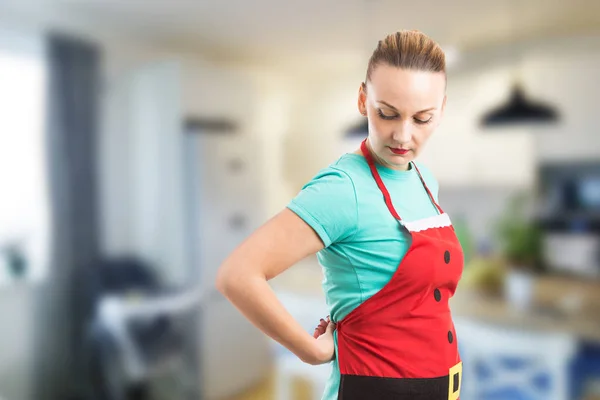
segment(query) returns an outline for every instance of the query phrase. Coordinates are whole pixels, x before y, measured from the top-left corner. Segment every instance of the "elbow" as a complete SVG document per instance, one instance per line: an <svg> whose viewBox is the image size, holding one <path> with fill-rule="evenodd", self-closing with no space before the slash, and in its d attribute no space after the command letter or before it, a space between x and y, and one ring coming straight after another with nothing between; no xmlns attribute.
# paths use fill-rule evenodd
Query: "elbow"
<svg viewBox="0 0 600 400"><path fill-rule="evenodd" d="M233 263L229 261L225 261L219 268L214 284L217 291L230 300L247 291L252 282L256 282L258 275L247 268L241 268L238 263Z"/></svg>
<svg viewBox="0 0 600 400"><path fill-rule="evenodd" d="M230 292L232 285L233 287L232 281L231 274L228 268L227 269L224 265L219 268L215 282L215 286L217 290L223 295L227 298L227 294Z"/></svg>
<svg viewBox="0 0 600 400"><path fill-rule="evenodd" d="M241 272L236 268L233 267L231 263L227 262L222 264L217 272L217 275L215 281L215 286L218 292L219 292L228 299L237 292L240 288L241 280L243 280Z"/></svg>

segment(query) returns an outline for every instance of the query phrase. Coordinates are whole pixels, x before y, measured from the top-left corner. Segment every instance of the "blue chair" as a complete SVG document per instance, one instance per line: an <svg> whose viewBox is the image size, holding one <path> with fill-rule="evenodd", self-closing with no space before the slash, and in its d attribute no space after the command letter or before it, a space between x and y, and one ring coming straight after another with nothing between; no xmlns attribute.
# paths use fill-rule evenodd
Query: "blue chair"
<svg viewBox="0 0 600 400"><path fill-rule="evenodd" d="M577 348L577 341L572 336L549 332L533 332L470 320L456 319L455 324L463 365L463 374L460 400L571 400L570 370Z"/></svg>
<svg viewBox="0 0 600 400"><path fill-rule="evenodd" d="M191 337L193 318L199 307L200 294L196 289L172 288L167 286L148 264L133 258L120 258L101 261L90 269L90 276L86 283L86 291L90 310L85 329L85 342L88 395L89 400L122 400L150 398L149 388L152 380L169 375L182 377L189 370L190 352L196 348L195 339Z"/></svg>
<svg viewBox="0 0 600 400"><path fill-rule="evenodd" d="M581 400L588 394L600 395L600 344L596 343L582 342L573 363L571 372L572 376L572 399L577 400Z"/></svg>

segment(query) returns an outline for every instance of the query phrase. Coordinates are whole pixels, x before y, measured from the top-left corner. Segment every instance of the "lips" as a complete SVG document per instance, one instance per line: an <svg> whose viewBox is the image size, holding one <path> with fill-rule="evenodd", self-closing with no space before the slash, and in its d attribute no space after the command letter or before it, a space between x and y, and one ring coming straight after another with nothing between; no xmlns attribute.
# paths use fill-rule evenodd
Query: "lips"
<svg viewBox="0 0 600 400"><path fill-rule="evenodd" d="M409 150L405 149L397 148L390 148L390 149L394 154L403 155L407 153L408 153Z"/></svg>

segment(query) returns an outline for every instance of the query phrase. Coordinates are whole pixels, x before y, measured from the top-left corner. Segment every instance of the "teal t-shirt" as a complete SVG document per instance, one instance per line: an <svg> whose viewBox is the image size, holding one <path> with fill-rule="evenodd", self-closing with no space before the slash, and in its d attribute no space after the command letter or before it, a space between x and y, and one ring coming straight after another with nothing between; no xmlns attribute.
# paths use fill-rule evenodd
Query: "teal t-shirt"
<svg viewBox="0 0 600 400"><path fill-rule="evenodd" d="M313 179L305 185L287 207L299 216L317 232L326 247L316 255L323 269L324 279L322 285L332 320L339 321L364 301L376 293L387 284L410 246L410 235L397 222L390 213L372 175L366 160L362 155L347 153L329 166L319 171ZM427 193L414 166L406 171L395 170L378 165L378 171L390 194L394 207L404 221L414 221L438 214ZM337 399L340 378L339 367L334 359L332 372L322 400ZM437 203L438 184L429 170L420 163L416 164Z"/></svg>

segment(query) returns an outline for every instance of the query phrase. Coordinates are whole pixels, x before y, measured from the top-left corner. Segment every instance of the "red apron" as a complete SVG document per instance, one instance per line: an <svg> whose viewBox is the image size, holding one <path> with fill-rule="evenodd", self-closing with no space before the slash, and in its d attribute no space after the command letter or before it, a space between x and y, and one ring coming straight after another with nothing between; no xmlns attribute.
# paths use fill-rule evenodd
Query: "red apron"
<svg viewBox="0 0 600 400"><path fill-rule="evenodd" d="M434 200L417 167L413 164L432 202L438 210L438 215L414 222L403 223L393 206L388 192L378 172L364 140L360 147L389 210L402 229L407 228L412 238L411 245L390 281L378 292L355 309L342 320L337 322L337 358L341 375L338 399L343 400L458 400L461 386L462 364L458 350L456 336L448 301L454 294L463 269L463 251L448 217Z"/></svg>

